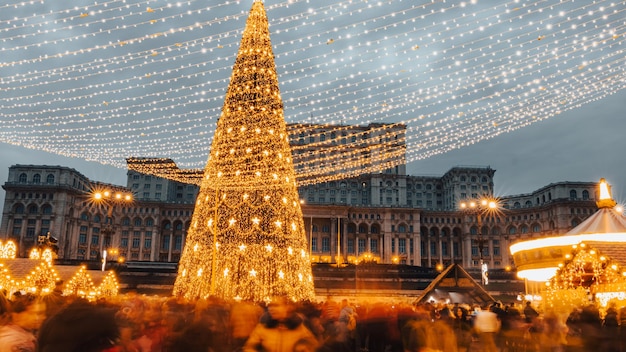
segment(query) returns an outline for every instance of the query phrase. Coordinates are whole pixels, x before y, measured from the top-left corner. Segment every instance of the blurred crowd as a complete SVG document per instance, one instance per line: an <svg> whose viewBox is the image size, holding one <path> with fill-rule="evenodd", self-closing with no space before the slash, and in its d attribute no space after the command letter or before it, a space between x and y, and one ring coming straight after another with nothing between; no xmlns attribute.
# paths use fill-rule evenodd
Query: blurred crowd
<svg viewBox="0 0 626 352"><path fill-rule="evenodd" d="M171 297L144 296L130 293L111 299L93 302L55 292L41 297L18 291L10 296L0 293L0 352L102 352L228 352L237 351L300 352L361 352L504 351L626 351L626 309L619 309L614 305L602 310L593 305L573 308L568 314L560 315L553 312L538 310L530 301L523 305L496 302L484 305L422 303L417 305L382 303L354 303L329 297L322 302L293 302L283 297L275 297L268 303L231 302L209 299L190 302Z"/></svg>

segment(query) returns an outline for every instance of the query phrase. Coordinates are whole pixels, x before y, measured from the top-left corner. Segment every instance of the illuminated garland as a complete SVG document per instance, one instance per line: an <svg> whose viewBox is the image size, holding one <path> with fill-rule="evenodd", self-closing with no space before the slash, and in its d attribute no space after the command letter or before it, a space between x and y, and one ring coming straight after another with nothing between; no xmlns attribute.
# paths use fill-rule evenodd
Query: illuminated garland
<svg viewBox="0 0 626 352"><path fill-rule="evenodd" d="M584 2L567 0L483 2L345 1L313 2L302 0L287 0L270 5L277 58L288 121L303 123L306 135L316 136L315 125L367 125L372 122L406 125L406 162L418 160L509 132L603 98L625 88L625 54L624 43L626 3L605 1ZM0 23L2 89L0 141L125 168L126 157L173 158L181 168L201 169L215 130L216 121L245 12L246 2L221 2L209 5L197 0L176 3L114 0L95 3L18 2L0 5L12 14ZM309 151L293 163L297 166L313 158L321 161L297 169L300 180L317 179L321 181L352 176L367 159L340 145L334 147L348 162L334 166L328 151ZM382 155L371 171L378 171L397 164L397 154Z"/></svg>
<svg viewBox="0 0 626 352"><path fill-rule="evenodd" d="M267 19L263 3L257 0L253 3L246 25L219 121L216 130L186 242L179 265L179 270L174 289L174 295L190 299L214 296L229 300L266 301L276 295L285 295L294 300L312 299L314 295L312 275L289 141L289 137L283 115L283 105L279 90Z"/></svg>
<svg viewBox="0 0 626 352"><path fill-rule="evenodd" d="M572 254L566 255L568 259L565 263L560 264L556 274L547 284L545 295L547 306L565 313L569 313L573 307L586 305L589 301L592 293L599 294L598 298L605 307L611 294L602 294L607 290L623 289L626 285L626 279L620 266L609 258L583 243L575 246Z"/></svg>

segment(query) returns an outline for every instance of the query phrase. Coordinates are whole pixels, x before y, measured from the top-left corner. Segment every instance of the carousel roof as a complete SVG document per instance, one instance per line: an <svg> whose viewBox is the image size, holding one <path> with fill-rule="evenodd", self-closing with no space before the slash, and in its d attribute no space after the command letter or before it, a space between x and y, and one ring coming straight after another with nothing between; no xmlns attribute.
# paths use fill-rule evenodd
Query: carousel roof
<svg viewBox="0 0 626 352"><path fill-rule="evenodd" d="M565 236L571 235L592 234L619 233L626 233L626 217L612 208L602 208L577 226L565 234Z"/></svg>

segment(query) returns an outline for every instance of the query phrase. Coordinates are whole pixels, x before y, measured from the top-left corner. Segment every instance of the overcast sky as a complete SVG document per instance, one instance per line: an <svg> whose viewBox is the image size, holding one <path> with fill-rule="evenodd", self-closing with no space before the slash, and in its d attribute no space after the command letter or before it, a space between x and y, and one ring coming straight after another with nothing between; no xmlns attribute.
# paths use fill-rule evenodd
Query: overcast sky
<svg viewBox="0 0 626 352"><path fill-rule="evenodd" d="M495 188L497 195L528 193L556 181L597 181L603 176L612 184L616 200L626 201L626 182L623 152L626 127L626 59L624 35L626 3L599 0L591 3L577 1L531 0L451 2L404 0L370 1L265 1L287 122L367 124L373 122L398 122L408 125L408 173L414 175L441 175L456 165L490 166L496 170ZM251 1L187 2L150 1L111 1L106 5L85 0L71 2L24 3L15 7L0 3L0 178L4 182L11 164L59 165L71 167L93 180L126 185L124 158L131 156L171 157L184 167L203 167Z"/></svg>

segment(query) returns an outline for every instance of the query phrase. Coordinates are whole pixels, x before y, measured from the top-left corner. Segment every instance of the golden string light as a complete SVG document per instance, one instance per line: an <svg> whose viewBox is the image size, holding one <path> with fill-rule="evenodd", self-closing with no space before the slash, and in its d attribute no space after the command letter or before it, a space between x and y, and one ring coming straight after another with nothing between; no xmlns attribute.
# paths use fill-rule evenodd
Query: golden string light
<svg viewBox="0 0 626 352"><path fill-rule="evenodd" d="M214 296L229 300L267 301L277 295L283 295L295 300L311 300L314 295L310 258L308 252L287 128L283 117L283 103L280 95L266 12L261 1L255 0L246 23L237 57L225 98L221 116L216 129L182 256L174 288L174 295L190 299ZM170 167L170 161L164 161Z"/></svg>
<svg viewBox="0 0 626 352"><path fill-rule="evenodd" d="M305 0L279 2L269 6L279 76L281 80L286 120L307 125L368 125L373 122L406 126L406 162L422 159L521 128L600 99L624 88L624 20L625 3L605 1L582 2L563 0L534 1L512 0L493 5L475 1L457 2L430 1L418 4L406 0L394 2L336 1L313 4ZM183 168L201 169L210 145L237 42L246 6L245 1L206 5L196 1L153 3L142 1L111 1L102 3L54 4L21 1L6 7L12 11L11 20L0 21L3 54L0 108L3 115L0 141L122 167L126 157L172 158ZM327 151L320 181L354 175L331 162ZM313 158L325 159L311 149L312 156L293 153L297 171L312 176L320 167L299 163ZM396 164L396 156L391 154L373 170ZM355 154L345 157L355 166L368 160ZM351 154L339 144L333 148ZM318 132L305 130L306 138Z"/></svg>
<svg viewBox="0 0 626 352"><path fill-rule="evenodd" d="M13 259L16 257L17 249L15 242L9 240L4 243L4 245L1 240L0 243L0 259Z"/></svg>

